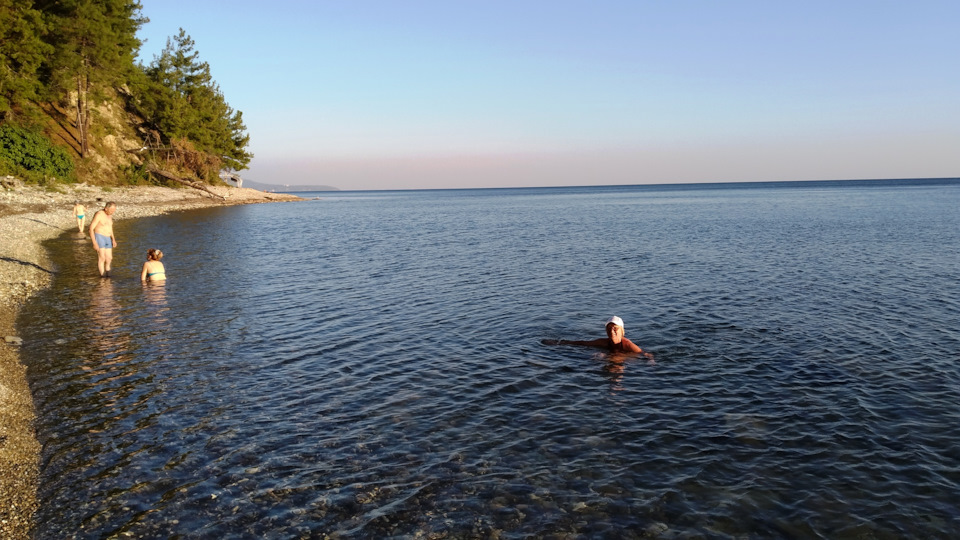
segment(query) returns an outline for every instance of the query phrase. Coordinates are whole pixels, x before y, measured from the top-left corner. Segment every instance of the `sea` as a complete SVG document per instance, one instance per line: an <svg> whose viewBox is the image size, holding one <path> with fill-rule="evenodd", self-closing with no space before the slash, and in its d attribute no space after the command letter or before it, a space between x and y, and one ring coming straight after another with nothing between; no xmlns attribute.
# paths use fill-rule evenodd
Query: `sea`
<svg viewBox="0 0 960 540"><path fill-rule="evenodd" d="M18 322L42 447L36 538L957 538L960 534L960 179L301 193L305 201L212 208L117 222L113 276L100 279L90 243L72 230L47 243L55 265L54 283L23 308ZM607 318L621 316L627 336L654 358L549 342L602 338ZM163 250L168 282L140 284L140 268L150 247Z"/></svg>

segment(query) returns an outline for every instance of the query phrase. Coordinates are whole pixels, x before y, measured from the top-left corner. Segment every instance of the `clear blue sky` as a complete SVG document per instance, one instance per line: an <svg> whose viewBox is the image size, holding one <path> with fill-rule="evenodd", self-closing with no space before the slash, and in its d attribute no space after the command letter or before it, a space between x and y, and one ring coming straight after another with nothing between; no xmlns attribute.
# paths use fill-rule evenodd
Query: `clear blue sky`
<svg viewBox="0 0 960 540"><path fill-rule="evenodd" d="M141 0L148 22L141 31L141 58L149 63L181 26L192 38L232 107L243 112L255 157L244 178L272 184L324 184L349 189L578 185L960 176L960 1L770 1L362 0Z"/></svg>

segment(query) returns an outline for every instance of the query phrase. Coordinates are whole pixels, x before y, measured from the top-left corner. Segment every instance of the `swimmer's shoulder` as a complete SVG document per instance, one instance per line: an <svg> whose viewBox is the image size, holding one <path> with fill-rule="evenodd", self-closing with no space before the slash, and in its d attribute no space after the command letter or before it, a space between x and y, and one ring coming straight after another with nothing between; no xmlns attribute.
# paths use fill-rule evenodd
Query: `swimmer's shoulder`
<svg viewBox="0 0 960 540"><path fill-rule="evenodd" d="M627 338L624 337L621 341L626 346L622 347L628 352L638 353L642 352L642 348L637 345Z"/></svg>

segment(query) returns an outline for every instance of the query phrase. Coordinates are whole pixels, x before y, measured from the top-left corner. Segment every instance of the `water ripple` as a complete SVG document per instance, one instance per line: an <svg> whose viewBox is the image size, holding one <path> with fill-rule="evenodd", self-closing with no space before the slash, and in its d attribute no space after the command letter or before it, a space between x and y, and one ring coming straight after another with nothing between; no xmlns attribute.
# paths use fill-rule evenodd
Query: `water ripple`
<svg viewBox="0 0 960 540"><path fill-rule="evenodd" d="M59 268L56 284L25 310L20 322L44 447L39 537L664 537L953 537L960 531L960 516L953 501L960 490L960 323L958 256L958 192L950 186L923 191L869 189L644 191L411 193L354 195L300 204L235 207L118 224L118 233L133 253L160 244L172 279L162 288L137 283L139 259L118 252L115 280L90 276L90 253L65 236L51 245ZM628 336L656 354L656 360L612 357L587 348L542 346L541 338L597 336L611 312L626 318ZM618 224L616 242L607 241L611 222Z"/></svg>

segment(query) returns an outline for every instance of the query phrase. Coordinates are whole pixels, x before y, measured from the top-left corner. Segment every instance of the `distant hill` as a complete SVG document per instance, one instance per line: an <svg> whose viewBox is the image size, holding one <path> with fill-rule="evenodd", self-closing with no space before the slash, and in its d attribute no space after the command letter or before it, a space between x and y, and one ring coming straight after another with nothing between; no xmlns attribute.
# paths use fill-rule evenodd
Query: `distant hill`
<svg viewBox="0 0 960 540"><path fill-rule="evenodd" d="M283 192L283 193L290 192L323 191L341 191L337 187L321 185L279 185L262 183L246 179L243 179L243 187L255 189L262 191Z"/></svg>

